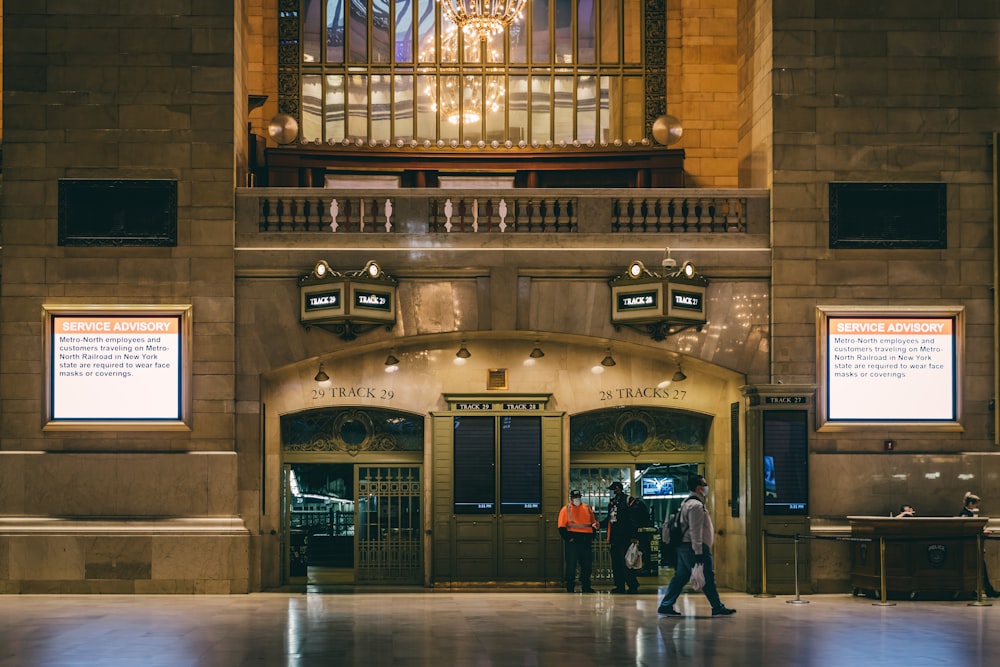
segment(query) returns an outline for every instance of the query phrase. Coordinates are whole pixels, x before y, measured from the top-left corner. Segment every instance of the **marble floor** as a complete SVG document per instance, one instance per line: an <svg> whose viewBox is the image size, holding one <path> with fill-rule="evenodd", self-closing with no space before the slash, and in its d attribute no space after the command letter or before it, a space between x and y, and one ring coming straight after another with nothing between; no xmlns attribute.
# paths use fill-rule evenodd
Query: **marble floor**
<svg viewBox="0 0 1000 667"><path fill-rule="evenodd" d="M739 612L728 618L713 618L703 595L686 593L678 602L683 618L657 617L657 593L626 595L540 592L442 592L425 590L366 592L348 589L330 593L267 593L232 596L128 596L0 595L0 666L280 666L284 665L513 667L518 666L702 665L833 666L975 666L1000 664L1000 606L969 606L968 602L898 602L893 606L876 606L872 600L844 595L803 596L799 605L793 597L757 598L746 594L723 593L723 600Z"/></svg>

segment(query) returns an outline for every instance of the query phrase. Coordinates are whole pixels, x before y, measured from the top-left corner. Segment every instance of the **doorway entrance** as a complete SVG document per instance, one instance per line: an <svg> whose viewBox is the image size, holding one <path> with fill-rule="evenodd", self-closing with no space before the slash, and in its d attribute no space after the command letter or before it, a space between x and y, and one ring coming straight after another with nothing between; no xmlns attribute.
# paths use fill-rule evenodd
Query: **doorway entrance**
<svg viewBox="0 0 1000 667"><path fill-rule="evenodd" d="M348 463L296 462L285 464L285 525L289 582L294 584L325 585L364 583L418 584L422 581L421 508L421 482L420 465L367 465Z"/></svg>
<svg viewBox="0 0 1000 667"><path fill-rule="evenodd" d="M673 573L673 569L660 565L660 532L662 524L676 507L688 496L687 481L689 475L701 474L704 464L700 460L674 463L641 463L602 466L570 465L569 488L581 490L584 502L592 507L600 521L606 517L610 497L608 487L614 481L621 481L627 494L642 500L650 514L651 527L639 529L640 548L645 555L643 570L638 574L641 582L652 586L667 582ZM606 532L602 530L594 545L594 560L592 580L605 585L613 581L610 548L606 538Z"/></svg>

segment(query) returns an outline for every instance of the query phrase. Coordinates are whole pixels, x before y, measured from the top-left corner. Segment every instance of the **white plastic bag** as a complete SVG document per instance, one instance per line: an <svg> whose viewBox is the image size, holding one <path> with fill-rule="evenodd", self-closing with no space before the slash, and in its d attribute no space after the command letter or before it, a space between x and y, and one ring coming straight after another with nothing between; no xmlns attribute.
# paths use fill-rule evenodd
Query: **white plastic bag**
<svg viewBox="0 0 1000 667"><path fill-rule="evenodd" d="M703 566L701 563L697 563L692 568L689 582L693 591L701 591L705 583L705 579Z"/></svg>
<svg viewBox="0 0 1000 667"><path fill-rule="evenodd" d="M625 563L628 568L638 570L643 568L642 552L639 550L637 542L633 542L628 548L625 555Z"/></svg>

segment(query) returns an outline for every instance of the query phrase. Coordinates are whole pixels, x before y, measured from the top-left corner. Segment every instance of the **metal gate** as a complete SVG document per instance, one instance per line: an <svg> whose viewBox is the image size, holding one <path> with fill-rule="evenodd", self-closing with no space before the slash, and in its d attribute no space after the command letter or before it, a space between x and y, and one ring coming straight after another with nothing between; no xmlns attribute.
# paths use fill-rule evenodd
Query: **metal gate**
<svg viewBox="0 0 1000 667"><path fill-rule="evenodd" d="M421 483L419 466L379 466L357 465L356 502L356 580L360 583L381 583L420 584L423 580L421 522Z"/></svg>
<svg viewBox="0 0 1000 667"><path fill-rule="evenodd" d="M632 467L581 467L571 466L570 471L570 489L580 489L584 500L594 511L599 522L606 517L610 499L609 484L614 481L622 481L628 493L632 476ZM612 581L612 573L610 547L606 539L606 532L602 531L594 541L592 578L593 582L608 583Z"/></svg>

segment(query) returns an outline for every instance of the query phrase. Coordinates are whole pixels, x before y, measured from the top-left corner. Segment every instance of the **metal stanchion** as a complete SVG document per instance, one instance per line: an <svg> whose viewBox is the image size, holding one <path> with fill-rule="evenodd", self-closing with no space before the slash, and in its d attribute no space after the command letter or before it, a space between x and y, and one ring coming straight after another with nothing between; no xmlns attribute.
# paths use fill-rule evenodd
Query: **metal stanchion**
<svg viewBox="0 0 1000 667"><path fill-rule="evenodd" d="M992 604L984 599L983 580L983 566L985 555L984 545L982 539L982 534L977 535L977 555L978 555L976 572L977 582L977 599L969 603L968 606L992 606Z"/></svg>
<svg viewBox="0 0 1000 667"><path fill-rule="evenodd" d="M873 606L895 606L895 603L891 602L887 602L886 577L885 564L885 538L880 536L879 538L880 552L880 559L879 563L880 567L880 578L881 598L879 602L873 603Z"/></svg>
<svg viewBox="0 0 1000 667"><path fill-rule="evenodd" d="M761 548L762 592L754 596L756 598L774 598L776 595L767 593L767 570L766 563L767 559L766 544L767 535L766 530L762 530Z"/></svg>
<svg viewBox="0 0 1000 667"><path fill-rule="evenodd" d="M795 587L795 599L786 601L786 603L793 604L808 604L809 602L800 598L798 567L798 555L799 533L796 533L794 537L794 547L793 556Z"/></svg>

